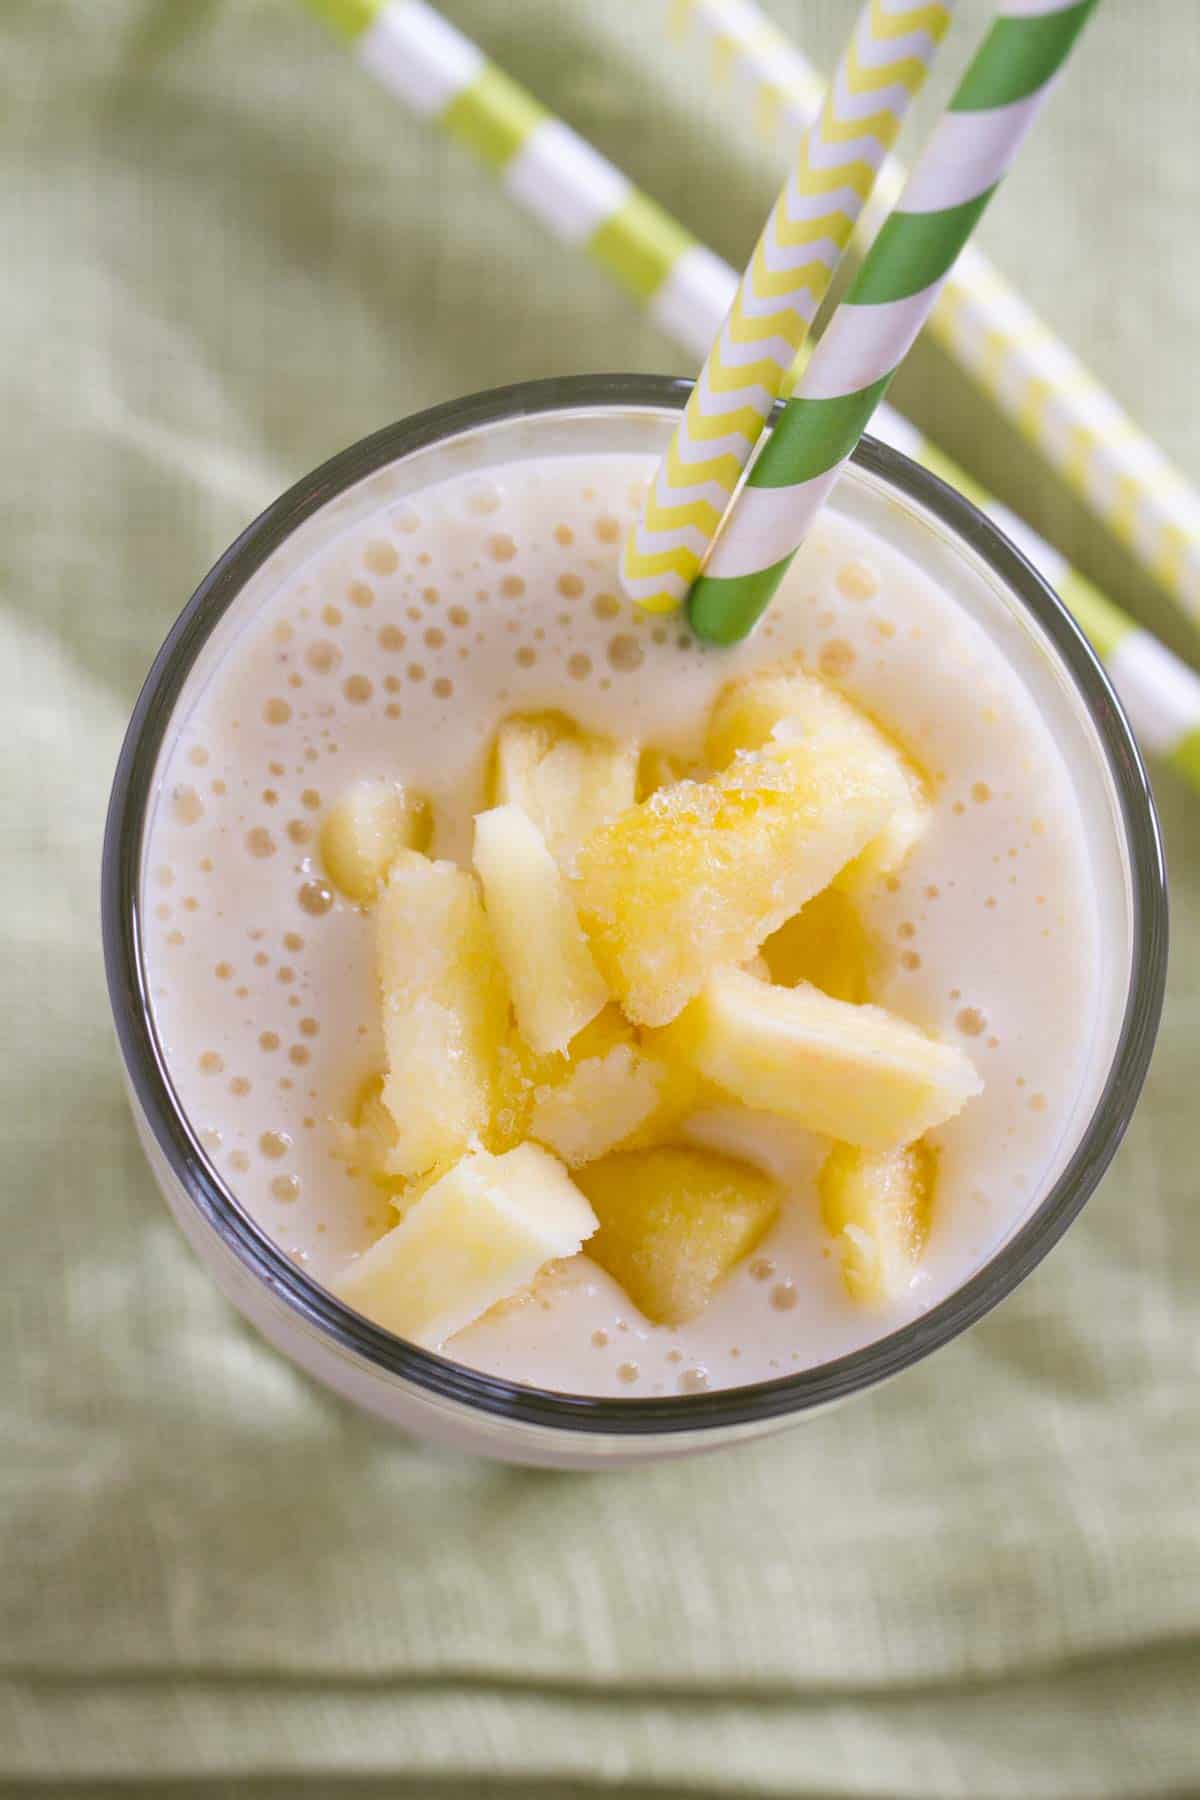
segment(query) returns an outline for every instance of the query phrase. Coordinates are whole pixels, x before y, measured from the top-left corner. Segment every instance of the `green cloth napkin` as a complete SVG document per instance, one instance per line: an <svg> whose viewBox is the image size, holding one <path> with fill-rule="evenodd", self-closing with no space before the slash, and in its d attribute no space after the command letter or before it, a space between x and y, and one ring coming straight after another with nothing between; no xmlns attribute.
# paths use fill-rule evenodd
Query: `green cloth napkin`
<svg viewBox="0 0 1200 1800"><path fill-rule="evenodd" d="M107 785L126 715L155 647L199 576L259 505L332 450L414 408L493 383L588 368L680 369L681 358L589 265L543 239L468 159L389 103L308 16L283 0L41 0L0 8L0 417L0 942L0 1795L531 1795L560 1800L615 1783L634 1795L1121 1797L1198 1793L1200 1218L1195 1203L1200 1042L1200 808L1171 778L1158 783L1173 870L1175 957L1162 1039L1144 1103L1117 1165L1069 1237L1021 1291L973 1332L883 1391L771 1441L686 1465L587 1477L517 1471L433 1452L353 1412L266 1349L220 1299L167 1218L128 1121L102 986L97 927L97 862ZM1175 0L1103 9L984 234L1000 261L1192 471L1200 472L1192 361L1197 307L1196 32ZM696 64L663 49L657 5L458 0L446 10L727 255L743 258L776 178L725 100L698 116ZM898 396L922 425L1156 626L1168 611L933 351L920 352ZM827 60L852 8L794 0L777 13Z"/></svg>

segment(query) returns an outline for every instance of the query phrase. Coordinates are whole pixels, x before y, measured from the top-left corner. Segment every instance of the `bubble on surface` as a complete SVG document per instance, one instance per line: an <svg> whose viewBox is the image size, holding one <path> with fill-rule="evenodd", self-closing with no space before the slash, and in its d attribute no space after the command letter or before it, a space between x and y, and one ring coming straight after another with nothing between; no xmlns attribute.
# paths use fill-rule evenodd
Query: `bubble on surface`
<svg viewBox="0 0 1200 1800"><path fill-rule="evenodd" d="M192 825L204 816L204 805L195 789L185 784L176 785L172 793L171 809L174 820L181 825Z"/></svg>
<svg viewBox="0 0 1200 1800"><path fill-rule="evenodd" d="M376 575L388 575L394 573L399 566L399 555L394 545L383 539L372 539L366 546L363 557L364 566Z"/></svg>
<svg viewBox="0 0 1200 1800"><path fill-rule="evenodd" d="M333 906L334 896L332 888L324 880L312 880L304 883L298 891L297 897L302 910L313 916L320 916L328 912Z"/></svg>
<svg viewBox="0 0 1200 1800"><path fill-rule="evenodd" d="M872 598L878 593L880 584L878 573L870 564L860 560L853 560L843 564L836 573L835 582L838 591L844 598L860 601Z"/></svg>

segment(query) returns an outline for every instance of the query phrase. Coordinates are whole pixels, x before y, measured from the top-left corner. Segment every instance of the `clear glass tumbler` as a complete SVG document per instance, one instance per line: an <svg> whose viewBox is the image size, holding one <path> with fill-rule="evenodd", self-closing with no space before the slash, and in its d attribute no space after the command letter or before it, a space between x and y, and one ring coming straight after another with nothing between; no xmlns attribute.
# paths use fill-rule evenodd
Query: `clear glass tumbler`
<svg viewBox="0 0 1200 1800"><path fill-rule="evenodd" d="M689 384L665 378L615 375L542 382L470 397L409 418L352 447L303 479L249 527L203 580L162 646L136 705L116 770L102 862L103 937L110 995L135 1123L160 1187L185 1234L231 1301L278 1349L340 1393L415 1434L513 1461L582 1469L681 1455L769 1432L891 1377L957 1335L1007 1295L1044 1256L1091 1195L1122 1137L1146 1074L1161 1006L1166 960L1165 877L1157 823L1144 767L1105 674L1062 604L1020 553L972 505L904 456L868 438L860 445L831 502L903 550L955 594L1017 667L1051 722L1071 774L1088 829L1101 935L1100 1016L1093 1067L1058 1164L1006 1241L972 1278L913 1322L856 1352L799 1373L743 1387L644 1399L591 1398L507 1383L406 1343L351 1312L282 1251L240 1205L209 1158L177 1098L155 1029L141 947L147 825L174 735L228 644L292 569L376 507L456 474L558 453L663 452Z"/></svg>

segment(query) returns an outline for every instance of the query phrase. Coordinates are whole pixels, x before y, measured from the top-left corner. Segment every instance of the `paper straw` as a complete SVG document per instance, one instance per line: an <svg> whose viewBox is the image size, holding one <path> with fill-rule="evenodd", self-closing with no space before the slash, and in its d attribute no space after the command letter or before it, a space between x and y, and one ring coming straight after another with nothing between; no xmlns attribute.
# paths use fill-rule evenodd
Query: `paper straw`
<svg viewBox="0 0 1200 1800"><path fill-rule="evenodd" d="M980 489L885 402L873 417L875 433L968 495L1006 531L1063 598L1103 662L1145 748L1172 764L1200 788L1200 677L1067 565L1059 553ZM624 220L638 219L638 265L665 271L656 286L622 280L616 259L599 259L604 268L647 305L660 324L690 354L704 353L729 309L737 283L736 271L693 239L677 222L630 186L623 176L566 126L551 120L570 147L543 195L535 197L532 185L505 181L511 196L534 212L560 241L587 246L585 223L599 182L621 197ZM362 38L382 8L336 0L306 0L310 6L354 42L362 58ZM462 90L452 91L440 109L431 99L430 52L413 56L409 84L389 83L393 92L408 105L414 84L426 97L421 111L439 121ZM433 43L444 47L432 67L443 68L457 49L460 69L472 60L463 54L465 41L434 15ZM405 39L393 26L388 33L392 45ZM609 217L609 241L620 240ZM508 166L492 164L506 179ZM546 117L527 96L527 107ZM410 16L408 32L421 30ZM675 302L688 299L687 313Z"/></svg>
<svg viewBox="0 0 1200 1800"><path fill-rule="evenodd" d="M692 629L706 641L730 643L746 635L764 609L933 305L939 288L1015 155L1096 0L1005 0L906 183L897 207L882 224L843 302L839 305L715 540L710 557L688 600Z"/></svg>
<svg viewBox="0 0 1200 1800"><path fill-rule="evenodd" d="M973 244L968 244L946 281L928 322L931 333L1091 510L1192 616L1200 620L1200 495ZM713 78L735 82L745 112L762 138L790 143L809 127L820 106L825 84L806 58L750 0L666 0L669 27L678 34L690 31L705 45ZM874 231L904 185L904 169L889 156L859 223L864 236Z"/></svg>
<svg viewBox="0 0 1200 1800"><path fill-rule="evenodd" d="M869 0L860 13L817 117L801 140L792 169L773 207L737 288L730 311L713 342L674 436L649 488L645 507L625 546L621 574L626 592L648 611L673 611L687 594L813 321L885 156L924 78L951 18L949 7L905 0Z"/></svg>
<svg viewBox="0 0 1200 1800"><path fill-rule="evenodd" d="M421 0L304 0L310 9L351 43L361 64L394 96L417 113L434 120L496 172L513 199L536 215L554 236L581 248L649 311L658 324L697 357L706 354L712 342L709 320L728 306L727 266L624 177L612 164L484 56L479 47Z"/></svg>

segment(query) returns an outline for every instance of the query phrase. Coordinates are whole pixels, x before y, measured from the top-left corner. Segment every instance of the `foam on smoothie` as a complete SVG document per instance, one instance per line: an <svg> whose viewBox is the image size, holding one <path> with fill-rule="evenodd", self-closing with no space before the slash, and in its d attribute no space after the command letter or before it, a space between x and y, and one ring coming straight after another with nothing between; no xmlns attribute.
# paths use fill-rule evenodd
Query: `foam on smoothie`
<svg viewBox="0 0 1200 1800"><path fill-rule="evenodd" d="M338 1158L338 1128L364 1078L383 1063L371 917L333 893L315 854L320 816L355 778L395 777L433 802L433 854L469 863L473 815L484 805L484 760L499 721L515 711L562 709L588 728L696 757L711 702L728 679L800 656L874 714L910 748L935 783L934 819L906 865L864 903L886 963L871 998L968 1050L986 1084L983 1094L938 1133L940 1171L931 1238L912 1292L881 1314L850 1301L821 1226L814 1182L825 1144L778 1121L720 1107L693 1122L696 1138L768 1166L789 1190L780 1221L758 1253L734 1270L704 1314L683 1328L652 1327L586 1256L546 1269L531 1292L453 1338L445 1354L515 1380L576 1392L650 1395L769 1379L837 1357L879 1337L949 1293L982 1264L1037 1200L1071 1136L1096 1022L1098 935L1083 822L1060 752L1022 683L986 633L909 560L830 506L752 641L724 651L699 647L681 621L640 615L620 596L618 556L652 458L561 456L445 483L381 512L332 543L279 590L236 640L181 727L151 823L146 862L146 951L155 1021L178 1094L217 1170L267 1232L321 1282L393 1222L385 1195Z"/></svg>

